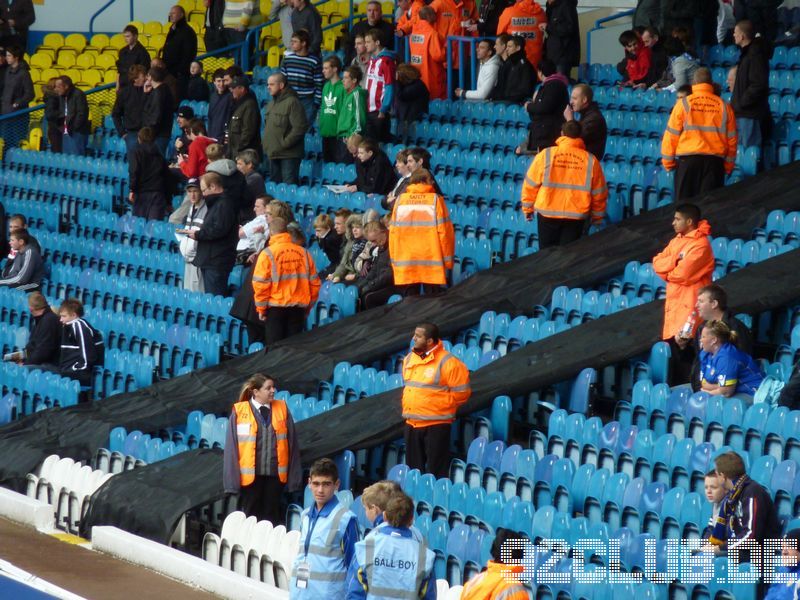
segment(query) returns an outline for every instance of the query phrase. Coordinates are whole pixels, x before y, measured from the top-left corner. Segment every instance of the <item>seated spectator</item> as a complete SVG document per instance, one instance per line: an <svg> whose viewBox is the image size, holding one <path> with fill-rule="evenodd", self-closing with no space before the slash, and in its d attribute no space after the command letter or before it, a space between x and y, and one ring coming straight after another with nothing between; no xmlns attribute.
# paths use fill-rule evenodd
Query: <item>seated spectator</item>
<svg viewBox="0 0 800 600"><path fill-rule="evenodd" d="M391 211L393 205L398 196L404 192L408 184L408 179L411 173L407 163L409 153L409 149L403 149L397 152L395 163L395 171L399 177L393 189L382 201L381 206L385 209Z"/></svg>
<svg viewBox="0 0 800 600"><path fill-rule="evenodd" d="M735 395L748 402L752 402L753 396L764 378L759 366L751 356L738 349L735 345L738 336L723 321L710 321L704 325L700 339L700 377L701 389L712 395L731 397Z"/></svg>
<svg viewBox="0 0 800 600"><path fill-rule="evenodd" d="M409 176L418 170L422 168L428 171L433 180L433 185L436 193L442 195L441 190L437 183L433 174L433 168L430 161L431 159L431 154L425 148L417 147L412 147L407 149L408 153L407 164L407 168L409 172Z"/></svg>
<svg viewBox="0 0 800 600"><path fill-rule="evenodd" d="M4 270L3 277L0 281L0 287L8 287L20 289L26 291L34 291L39 289L44 275L44 265L43 260L38 251L30 242L30 237L26 230L22 229L11 233L9 237L10 246L15 255L10 267Z"/></svg>
<svg viewBox="0 0 800 600"><path fill-rule="evenodd" d="M348 150L347 141L351 136L361 133L366 125L366 90L358 85L364 74L358 67L350 66L345 69L342 76L342 83L344 90L341 109L338 116L337 129L337 148L336 161L342 163L353 163L353 157Z"/></svg>
<svg viewBox="0 0 800 600"><path fill-rule="evenodd" d="M784 536L781 554L781 565L776 568L775 574L785 580L792 580L786 583L780 582L772 583L768 590L764 600L794 600L798 584L797 580L800 576L800 541L800 529L792 529Z"/></svg>
<svg viewBox="0 0 800 600"><path fill-rule="evenodd" d="M777 404L781 406L787 406L792 410L796 410L800 409L800 360L795 365L789 378L782 390L778 399Z"/></svg>
<svg viewBox="0 0 800 600"><path fill-rule="evenodd" d="M186 98L184 99L191 101L208 102L210 93L208 84L203 75L203 65L198 61L193 61L190 66L190 75L188 83Z"/></svg>
<svg viewBox="0 0 800 600"><path fill-rule="evenodd" d="M358 191L367 194L388 194L394 186L395 176L391 163L386 155L376 142L369 140L363 140L359 146L358 153L358 160L356 164L356 181L349 185L346 190L351 192Z"/></svg>
<svg viewBox="0 0 800 600"><path fill-rule="evenodd" d="M355 163L357 159L358 154L358 150L360 143L365 139L359 132L348 137L345 141L346 148L348 153L350 157L350 163Z"/></svg>
<svg viewBox="0 0 800 600"><path fill-rule="evenodd" d="M513 104L521 104L531 98L536 82L536 75L533 67L526 57L524 39L518 36L511 36L506 45L506 53L507 57L499 74L497 84L492 96L492 100Z"/></svg>
<svg viewBox="0 0 800 600"><path fill-rule="evenodd" d="M78 300L73 298L68 298L61 303L59 310L59 318L63 327L61 339L59 372L61 376L70 378L79 381L82 387L91 385L93 367L102 364L103 339L101 334L96 330L83 318L84 310L82 303Z"/></svg>
<svg viewBox="0 0 800 600"><path fill-rule="evenodd" d="M455 93L456 97L471 100L488 100L497 82L498 76L502 61L500 57L495 54L494 46L490 40L481 40L476 47L476 56L479 66L476 89L472 90L467 90L460 88L456 88Z"/></svg>
<svg viewBox="0 0 800 600"><path fill-rule="evenodd" d="M228 197L237 209L237 223L242 224L254 218L253 209L254 197L251 192L245 175L237 169L237 163L225 157L225 149L219 144L210 144L205 151L209 162L206 171L219 174L222 178L224 188Z"/></svg>
<svg viewBox="0 0 800 600"><path fill-rule="evenodd" d="M702 539L708 540L711 536L718 518L721 506L726 493L724 486L724 482L720 479L715 470L712 470L705 474L704 483L704 487L706 499L712 506L711 516L708 524L702 533Z"/></svg>
<svg viewBox="0 0 800 600"><path fill-rule="evenodd" d="M414 137L414 124L421 119L428 110L430 96L428 88L420 77L420 73L415 66L403 63L397 66L394 102L394 109L398 125L398 138L405 144L410 137Z"/></svg>
<svg viewBox="0 0 800 600"><path fill-rule="evenodd" d="M569 81L566 76L556 72L556 65L548 59L542 59L537 68L537 75L542 82L541 86L534 95L533 100L526 102L524 106L530 116L529 135L526 143L516 149L516 154L535 154L547 147L553 146L556 140L561 134L561 128L564 122L564 112L569 103L570 98L568 88Z"/></svg>
<svg viewBox="0 0 800 600"><path fill-rule="evenodd" d="M264 195L266 192L264 178L256 169L260 161L257 153L253 150L248 149L239 153L236 158L236 167L238 171L244 175L250 195L254 198Z"/></svg>
<svg viewBox="0 0 800 600"><path fill-rule="evenodd" d="M30 369L45 368L52 371L58 368L60 358L61 326L58 315L52 310L44 296L40 293L35 291L28 295L28 306L32 317L30 337L24 349L20 362Z"/></svg>
<svg viewBox="0 0 800 600"><path fill-rule="evenodd" d="M246 262L248 264L253 264L257 258L257 254L263 249L269 236L269 228L267 220L267 207L271 198L263 194L257 197L254 203L254 208L255 218L247 223L239 227L239 241L237 245L237 263L242 264Z"/></svg>
<svg viewBox="0 0 800 600"><path fill-rule="evenodd" d="M328 214L320 214L315 219L313 223L317 244L327 257L331 265L339 264L343 247L346 242L343 238L334 228L334 222Z"/></svg>
<svg viewBox="0 0 800 600"><path fill-rule="evenodd" d="M24 215L18 214L12 214L7 220L9 236L16 231L24 230L29 235L29 245L37 250L40 256L43 256L39 242L30 232L27 226L27 221ZM10 268L17 253L12 247L9 251L2 275L4 278Z"/></svg>
<svg viewBox="0 0 800 600"><path fill-rule="evenodd" d="M131 155L135 150L138 143L137 134L142 125L145 98L144 85L147 78L147 70L141 65L136 64L131 66L127 75L129 84L121 88L117 94L112 111L112 118L118 135L124 139L129 162Z"/></svg>
<svg viewBox="0 0 800 600"><path fill-rule="evenodd" d="M188 123L187 134L189 142L189 147L188 156L183 154L178 154L178 164L183 175L188 178L193 179L198 178L206 172L208 161L206 154L206 148L211 144L218 141L207 136L205 125L202 119L193 119Z"/></svg>
<svg viewBox="0 0 800 600"><path fill-rule="evenodd" d="M188 201L188 205L183 229L187 231L198 231L202 226L208 209L203 198L199 185L199 179L190 179L186 186L186 197ZM191 291L204 292L203 279L199 268L193 264L196 255L197 241L185 235L180 241L179 250L185 261L183 284L184 289Z"/></svg>
<svg viewBox="0 0 800 600"><path fill-rule="evenodd" d="M650 26L645 29L641 35L641 40L645 47L650 49L651 57L650 66L644 82L636 85L636 89L642 89L653 86L657 82L663 77L668 67L669 60L664 45L660 39L658 30L654 27Z"/></svg>
<svg viewBox="0 0 800 600"><path fill-rule="evenodd" d="M368 309L385 304L389 297L396 292L393 280L393 273L390 261L388 248L389 232L385 225L379 221L372 221L367 223L364 229L367 240L373 244L371 265L365 276L358 278L356 284L358 288L362 307Z"/></svg>
<svg viewBox="0 0 800 600"><path fill-rule="evenodd" d="M358 275L358 271L356 268L356 260L366 246L367 242L363 234L363 225L362 215L358 214L353 214L348 217L346 223L345 244L341 252L341 258L335 270L326 278L334 283L338 283L343 281L350 282L354 281Z"/></svg>
<svg viewBox="0 0 800 600"><path fill-rule="evenodd" d="M637 34L633 30L622 31L619 37L619 43L623 46L625 54L624 58L617 66L617 70L623 78L620 85L625 86L635 86L641 83L646 83L648 72L650 68L651 58L651 53L650 48L647 48Z"/></svg>
<svg viewBox="0 0 800 600"><path fill-rule="evenodd" d="M131 157L129 164L129 201L133 206L133 215L151 220L162 220L167 206L167 192L171 176L167 163L155 142L154 130L149 127L143 127L137 134L139 144Z"/></svg>
<svg viewBox="0 0 800 600"><path fill-rule="evenodd" d="M653 89L663 90L671 92L675 92L685 86L691 86L695 72L700 66L698 61L692 54L687 51L679 40L671 37L666 39L664 43L664 49L668 57L668 65L666 70L661 78L652 85Z"/></svg>
<svg viewBox="0 0 800 600"><path fill-rule="evenodd" d="M692 93L692 88L691 84L687 84L680 87L676 90L676 102L688 96Z"/></svg>
<svg viewBox="0 0 800 600"><path fill-rule="evenodd" d="M604 156L608 133L607 123L598 106L593 100L593 90L586 84L578 84L573 87L570 98L570 103L564 111L565 121L576 120L581 124L581 138L584 142L586 150L595 156L598 160L602 160Z"/></svg>

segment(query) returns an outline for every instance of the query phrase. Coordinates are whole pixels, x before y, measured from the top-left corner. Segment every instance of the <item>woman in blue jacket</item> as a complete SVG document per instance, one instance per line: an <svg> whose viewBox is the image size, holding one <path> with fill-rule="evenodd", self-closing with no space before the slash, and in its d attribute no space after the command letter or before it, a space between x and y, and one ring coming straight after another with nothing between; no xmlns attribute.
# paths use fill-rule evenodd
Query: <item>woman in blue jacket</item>
<svg viewBox="0 0 800 600"><path fill-rule="evenodd" d="M705 323L700 340L701 389L712 395L721 395L727 397L736 396L751 402L756 391L764 378L760 368L751 356L738 349L735 344L737 336L721 319Z"/></svg>

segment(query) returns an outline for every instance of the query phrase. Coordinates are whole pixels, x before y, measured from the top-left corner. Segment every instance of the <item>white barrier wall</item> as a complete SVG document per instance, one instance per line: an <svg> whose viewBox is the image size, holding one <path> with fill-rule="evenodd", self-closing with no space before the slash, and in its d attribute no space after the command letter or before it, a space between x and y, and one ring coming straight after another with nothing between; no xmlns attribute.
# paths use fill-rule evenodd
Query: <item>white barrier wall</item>
<svg viewBox="0 0 800 600"><path fill-rule="evenodd" d="M47 533L54 529L54 521L53 506L7 489L0 487L0 516Z"/></svg>

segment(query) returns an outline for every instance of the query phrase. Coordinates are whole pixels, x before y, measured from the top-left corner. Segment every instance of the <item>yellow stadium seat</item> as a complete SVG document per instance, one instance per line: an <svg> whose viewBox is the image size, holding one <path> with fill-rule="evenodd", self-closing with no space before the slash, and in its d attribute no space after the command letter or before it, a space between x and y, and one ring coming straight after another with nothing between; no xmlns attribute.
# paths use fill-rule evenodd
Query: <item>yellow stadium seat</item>
<svg viewBox="0 0 800 600"><path fill-rule="evenodd" d="M144 26L144 33L149 35L156 34L161 34L163 30L161 22L155 21L149 21Z"/></svg>
<svg viewBox="0 0 800 600"><path fill-rule="evenodd" d="M95 48L101 50L109 45L109 36L103 33L99 33L93 35L90 41L89 47Z"/></svg>
<svg viewBox="0 0 800 600"><path fill-rule="evenodd" d="M350 10L350 6L349 2L343 1L339 1L338 4L337 12L344 15L349 16Z"/></svg>
<svg viewBox="0 0 800 600"><path fill-rule="evenodd" d="M137 28L138 31L140 35L144 32L145 25L143 22L139 21L132 21L128 24L132 25Z"/></svg>
<svg viewBox="0 0 800 600"><path fill-rule="evenodd" d="M336 41L336 32L330 30L323 33L323 47L331 52L335 51Z"/></svg>
<svg viewBox="0 0 800 600"><path fill-rule="evenodd" d="M93 68L95 65L95 54L90 54L84 53L77 56L76 62L76 66L80 68Z"/></svg>
<svg viewBox="0 0 800 600"><path fill-rule="evenodd" d="M262 16L266 17L270 14L271 8L271 0L260 0L260 12Z"/></svg>
<svg viewBox="0 0 800 600"><path fill-rule="evenodd" d="M90 85L90 87L96 87L100 84L102 80L102 76L101 72L93 69L91 70L84 70L81 74L81 81Z"/></svg>
<svg viewBox="0 0 800 600"><path fill-rule="evenodd" d="M46 82L53 78L57 78L59 76L59 72L55 69L49 68L42 70L41 75L41 79Z"/></svg>
<svg viewBox="0 0 800 600"><path fill-rule="evenodd" d="M392 2L388 2L384 1L381 5L383 15L388 16L393 15L395 10L395 6Z"/></svg>
<svg viewBox="0 0 800 600"><path fill-rule="evenodd" d="M125 46L126 44L124 37L120 32L111 36L109 40L109 46L114 49L118 50Z"/></svg>
<svg viewBox="0 0 800 600"><path fill-rule="evenodd" d="M163 47L166 39L166 35L161 33L151 34L149 41L149 46L159 49Z"/></svg>
<svg viewBox="0 0 800 600"><path fill-rule="evenodd" d="M29 73L32 81L35 83L41 80L41 70L35 67L31 67L29 70Z"/></svg>
<svg viewBox="0 0 800 600"><path fill-rule="evenodd" d="M56 64L61 67L66 67L68 68L74 66L76 63L76 56L74 52L66 51L63 48L59 53L57 62Z"/></svg>
<svg viewBox="0 0 800 600"><path fill-rule="evenodd" d="M98 55L95 59L95 64L98 68L105 69L105 70L115 68L116 66L117 56L107 53Z"/></svg>
<svg viewBox="0 0 800 600"><path fill-rule="evenodd" d="M81 80L81 71L80 71L76 69L67 69L63 74L69 77L74 81L72 82L76 82Z"/></svg>
<svg viewBox="0 0 800 600"><path fill-rule="evenodd" d="M196 11L190 13L188 20L189 24L195 32L195 33L200 34L204 26L205 22L205 16L204 12Z"/></svg>
<svg viewBox="0 0 800 600"><path fill-rule="evenodd" d="M116 83L118 74L116 70L107 70L104 75L103 83L106 84Z"/></svg>
<svg viewBox="0 0 800 600"><path fill-rule="evenodd" d="M49 56L54 63L57 54L56 50L52 48L40 46L37 50L35 54L39 54Z"/></svg>
<svg viewBox="0 0 800 600"><path fill-rule="evenodd" d="M64 45L64 35L57 33L50 33L45 35L43 41L42 46L54 49L57 49Z"/></svg>
<svg viewBox="0 0 800 600"><path fill-rule="evenodd" d="M52 64L52 57L47 54L38 52L31 57L30 64L32 66L42 68L49 68Z"/></svg>
<svg viewBox="0 0 800 600"><path fill-rule="evenodd" d="M41 149L41 145L43 134L42 130L39 128L34 128L30 130L29 141L29 148L37 151Z"/></svg>
<svg viewBox="0 0 800 600"><path fill-rule="evenodd" d="M267 66L271 68L276 68L280 66L281 55L282 55L281 49L276 46L274 46L269 49L267 57Z"/></svg>
<svg viewBox="0 0 800 600"><path fill-rule="evenodd" d="M87 40L83 34L73 33L68 35L65 39L65 46L76 49L80 53L84 49L87 44Z"/></svg>

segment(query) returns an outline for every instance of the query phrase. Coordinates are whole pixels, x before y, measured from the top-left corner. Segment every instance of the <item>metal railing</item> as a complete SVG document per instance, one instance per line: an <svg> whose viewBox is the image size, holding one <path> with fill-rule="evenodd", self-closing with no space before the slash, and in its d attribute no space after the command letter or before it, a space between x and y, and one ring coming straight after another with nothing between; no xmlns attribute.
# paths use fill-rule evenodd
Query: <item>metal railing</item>
<svg viewBox="0 0 800 600"><path fill-rule="evenodd" d="M592 43L592 33L602 29L604 24L621 18L631 17L635 14L635 9L628 10L613 14L595 21L594 27L586 33L587 43L587 62L590 66L592 63L591 55Z"/></svg>
<svg viewBox="0 0 800 600"><path fill-rule="evenodd" d="M97 17L101 14L107 9L111 6L117 2L117 0L108 0L108 2L95 12L90 19L89 28L89 36L93 35L94 31L94 23ZM135 0L130 0L130 21L134 21L134 4Z"/></svg>

